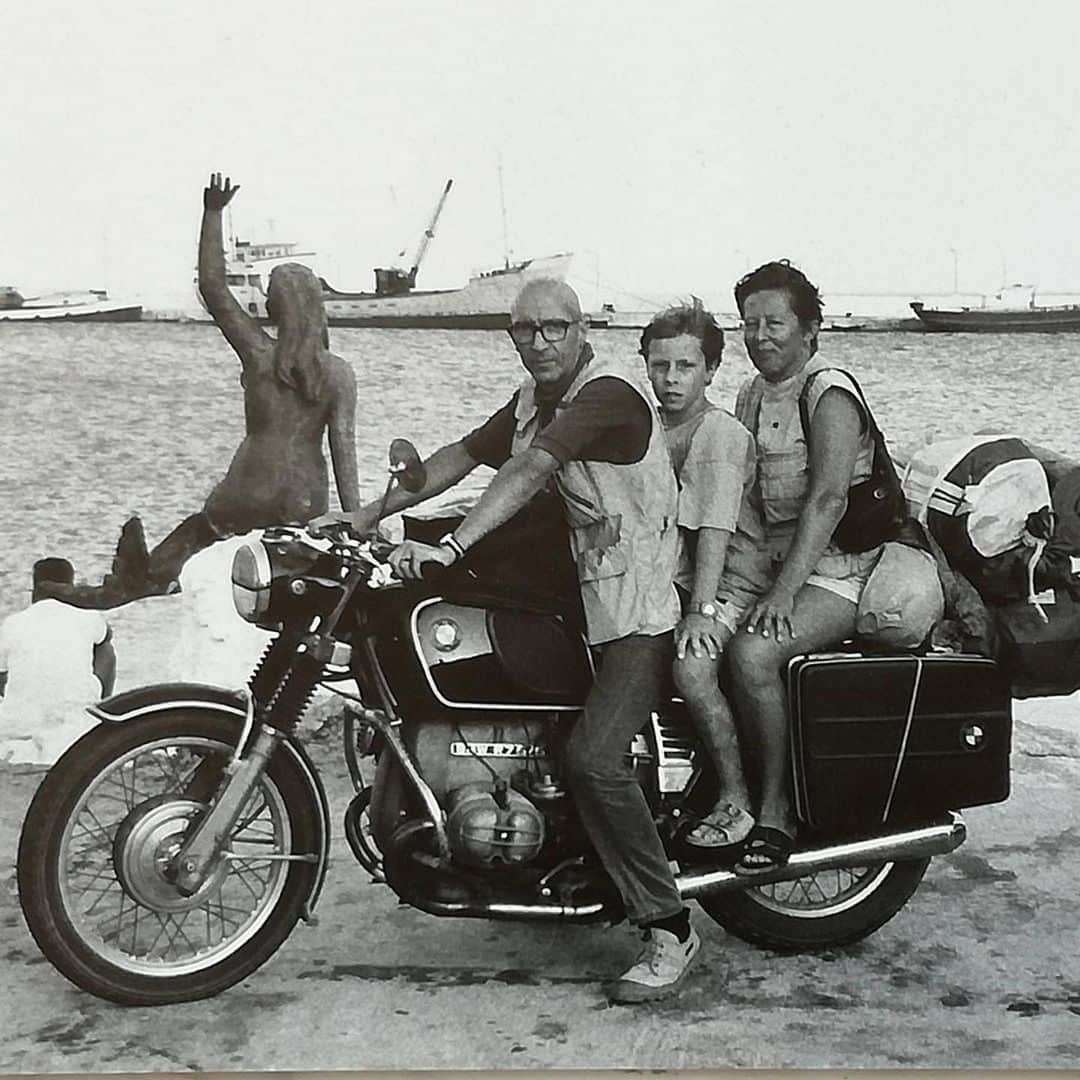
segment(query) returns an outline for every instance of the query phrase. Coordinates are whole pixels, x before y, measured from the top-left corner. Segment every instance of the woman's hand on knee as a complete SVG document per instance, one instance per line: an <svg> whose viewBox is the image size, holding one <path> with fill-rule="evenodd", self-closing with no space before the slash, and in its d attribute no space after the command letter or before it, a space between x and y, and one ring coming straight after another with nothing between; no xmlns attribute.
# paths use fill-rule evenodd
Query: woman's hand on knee
<svg viewBox="0 0 1080 1080"><path fill-rule="evenodd" d="M724 643L720 628L714 619L700 613L692 612L684 616L677 626L675 632L675 647L677 659L682 660L686 657L688 652L695 657L707 656L712 660L717 659L722 651Z"/></svg>
<svg viewBox="0 0 1080 1080"><path fill-rule="evenodd" d="M787 590L773 588L760 599L752 610L744 625L744 630L750 634L759 634L764 638L771 638L778 642L795 639L797 635L793 615L795 595Z"/></svg>

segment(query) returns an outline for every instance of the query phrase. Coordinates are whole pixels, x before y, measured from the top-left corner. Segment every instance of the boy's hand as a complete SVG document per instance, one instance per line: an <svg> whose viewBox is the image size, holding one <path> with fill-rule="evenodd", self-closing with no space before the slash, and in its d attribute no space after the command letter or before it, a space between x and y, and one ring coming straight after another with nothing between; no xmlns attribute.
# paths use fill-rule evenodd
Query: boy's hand
<svg viewBox="0 0 1080 1080"><path fill-rule="evenodd" d="M723 649L720 630L714 619L696 612L692 612L685 615L676 628L675 635L676 657L681 660L685 658L688 650L696 657L707 656L714 660L718 658Z"/></svg>

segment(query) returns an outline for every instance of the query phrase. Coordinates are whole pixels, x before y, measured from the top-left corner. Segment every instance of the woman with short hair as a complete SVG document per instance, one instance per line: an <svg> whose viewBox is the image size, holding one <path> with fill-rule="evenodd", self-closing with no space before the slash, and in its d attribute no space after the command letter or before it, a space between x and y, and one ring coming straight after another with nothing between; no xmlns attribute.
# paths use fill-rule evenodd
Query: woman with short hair
<svg viewBox="0 0 1080 1080"><path fill-rule="evenodd" d="M854 636L858 599L881 550L879 545L860 552L841 551L833 535L847 508L849 488L870 476L875 446L866 407L852 378L816 357L823 305L818 290L803 273L786 262L770 262L745 275L734 288L747 351L758 373L739 390L735 414L756 438L758 457L758 477L766 531L765 546L773 566L771 586L756 603L730 646L734 696L742 726L756 748L761 775L760 806L736 870L744 875L766 872L786 864L794 845L796 826L790 789L788 716L781 671L789 658Z"/></svg>

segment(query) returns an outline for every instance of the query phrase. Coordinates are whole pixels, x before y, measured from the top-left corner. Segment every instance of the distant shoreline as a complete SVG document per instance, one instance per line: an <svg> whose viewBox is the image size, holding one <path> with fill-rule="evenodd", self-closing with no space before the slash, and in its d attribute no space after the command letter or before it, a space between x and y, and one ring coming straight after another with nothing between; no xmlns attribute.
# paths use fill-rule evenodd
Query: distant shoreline
<svg viewBox="0 0 1080 1080"><path fill-rule="evenodd" d="M874 333L897 332L927 332L925 326L917 318L900 318L877 316L862 317L846 315L832 319L827 318L821 328L822 332L853 332ZM641 330L651 317L652 312L616 312L607 317L596 317L591 326L591 330ZM144 309L141 321L176 324L202 324L213 326L212 320L202 313L192 313L166 309ZM723 314L718 317L724 332L737 332L742 328L735 314ZM331 329L354 329L357 327L336 327L331 323Z"/></svg>

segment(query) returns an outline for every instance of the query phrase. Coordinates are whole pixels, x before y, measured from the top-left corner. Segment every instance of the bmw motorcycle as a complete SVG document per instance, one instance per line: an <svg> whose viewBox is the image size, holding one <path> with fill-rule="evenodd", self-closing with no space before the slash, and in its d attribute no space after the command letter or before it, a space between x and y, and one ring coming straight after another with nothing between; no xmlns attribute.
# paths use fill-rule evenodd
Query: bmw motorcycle
<svg viewBox="0 0 1080 1080"><path fill-rule="evenodd" d="M312 920L330 859L330 808L317 770L296 732L317 686L337 688L345 700L344 752L356 794L345 812L345 834L359 864L406 903L437 917L617 923L623 907L586 837L560 770L560 748L587 695L595 663L583 633L575 587L544 588L529 574L553 548L529 525L529 544L498 547L501 529L440 576L409 584L396 579L387 561L392 544L340 528L320 537L301 527L273 528L237 551L231 573L237 612L275 635L243 690L196 684L160 684L120 693L90 709L99 722L53 765L28 808L18 850L18 889L24 917L43 955L76 986L112 1002L152 1006L207 998L248 977L274 954L301 919ZM681 890L731 933L756 945L787 953L841 946L871 934L900 910L918 886L932 857L952 851L966 839L960 809L1008 797L1011 699L1007 682L990 660L951 654L870 653L851 648L793 659L786 673L791 725L791 767L800 829L797 849L786 866L752 878L735 875L729 858L685 844L687 828L714 803L715 776L680 700L670 696L625 750L652 808ZM414 449L395 439L390 482L418 491L424 476Z"/></svg>

